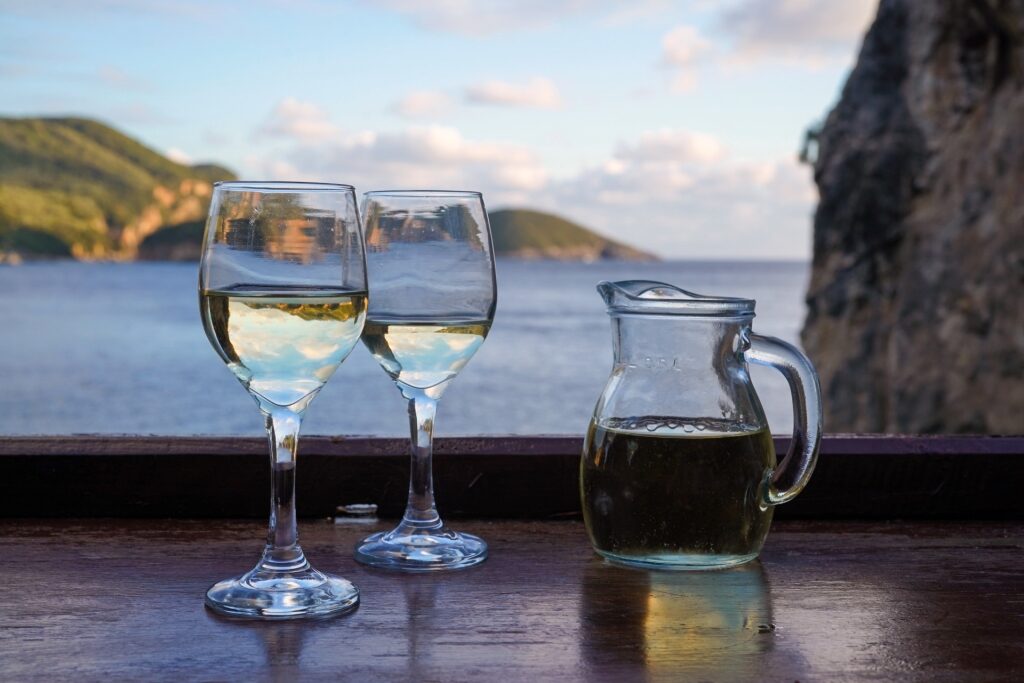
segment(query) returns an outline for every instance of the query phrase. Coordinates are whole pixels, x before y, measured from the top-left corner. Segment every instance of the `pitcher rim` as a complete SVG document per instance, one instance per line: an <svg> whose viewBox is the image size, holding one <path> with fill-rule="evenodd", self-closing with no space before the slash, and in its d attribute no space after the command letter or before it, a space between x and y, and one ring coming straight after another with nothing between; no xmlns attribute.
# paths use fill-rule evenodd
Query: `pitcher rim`
<svg viewBox="0 0 1024 683"><path fill-rule="evenodd" d="M648 280L629 280L612 282L606 280L598 283L597 289L605 301L608 313L613 315L648 314L726 318L740 318L753 317L757 300L739 297L713 296L699 294L664 282ZM663 290L665 295L649 296L655 290Z"/></svg>

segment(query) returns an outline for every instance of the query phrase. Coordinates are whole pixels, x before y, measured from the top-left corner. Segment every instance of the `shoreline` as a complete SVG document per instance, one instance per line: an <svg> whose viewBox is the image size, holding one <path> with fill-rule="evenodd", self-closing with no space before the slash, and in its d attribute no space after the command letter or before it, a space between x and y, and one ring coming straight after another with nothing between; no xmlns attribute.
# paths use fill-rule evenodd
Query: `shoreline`
<svg viewBox="0 0 1024 683"><path fill-rule="evenodd" d="M557 263L586 265L608 263L659 264L684 263L719 264L735 264L739 263L807 265L811 265L811 258L769 258L747 257L721 258L660 258L656 260L607 258L591 259L571 259L563 258L522 256L509 254L496 254L496 258L500 261L523 263ZM0 266L29 266L38 264L71 263L89 265L101 264L105 265L156 264L189 264L198 265L199 259L78 259L73 257L25 255L14 253L0 253Z"/></svg>

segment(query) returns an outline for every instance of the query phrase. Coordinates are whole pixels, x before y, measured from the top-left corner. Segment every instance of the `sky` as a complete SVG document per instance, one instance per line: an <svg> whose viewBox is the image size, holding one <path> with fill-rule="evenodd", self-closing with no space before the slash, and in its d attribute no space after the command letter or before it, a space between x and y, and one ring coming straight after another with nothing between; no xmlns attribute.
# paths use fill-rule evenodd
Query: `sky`
<svg viewBox="0 0 1024 683"><path fill-rule="evenodd" d="M876 0L517 0L247 0L0 0L0 116L77 115L99 118L181 162L218 162L250 180L314 180L350 183L360 192L375 189L473 189L483 191L489 209L522 207L551 211L612 237L670 258L808 259L816 194L809 168L796 161L804 131L833 107L876 9Z"/></svg>

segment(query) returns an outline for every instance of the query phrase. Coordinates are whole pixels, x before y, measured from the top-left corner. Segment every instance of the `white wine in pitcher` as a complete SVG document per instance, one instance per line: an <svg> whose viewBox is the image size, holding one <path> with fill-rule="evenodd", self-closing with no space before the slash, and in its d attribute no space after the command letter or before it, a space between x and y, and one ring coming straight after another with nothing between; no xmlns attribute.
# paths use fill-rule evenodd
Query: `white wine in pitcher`
<svg viewBox="0 0 1024 683"><path fill-rule="evenodd" d="M688 434L671 418L647 417L627 420L612 420L606 425L590 424L581 462L581 497L585 519L595 549L615 560L648 564L734 564L751 559L759 553L772 520L772 508L764 503L766 479L776 462L772 438L766 429L745 429L737 425L704 420Z"/></svg>

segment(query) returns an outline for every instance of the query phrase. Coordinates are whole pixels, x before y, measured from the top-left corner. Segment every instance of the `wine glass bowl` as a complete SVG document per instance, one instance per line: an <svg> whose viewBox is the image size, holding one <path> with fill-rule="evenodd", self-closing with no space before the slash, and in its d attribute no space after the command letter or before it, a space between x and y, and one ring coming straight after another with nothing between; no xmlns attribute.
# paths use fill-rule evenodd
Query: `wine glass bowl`
<svg viewBox="0 0 1024 683"><path fill-rule="evenodd" d="M373 294L361 339L409 403L412 448L409 499L402 521L393 531L371 535L356 547L356 560L370 566L407 571L432 571L470 567L486 559L487 544L477 537L448 529L436 510L432 477L432 437L438 399L483 343L490 328L496 304L496 285L490 229L481 194L474 192L422 191L369 192L363 197L368 273Z"/></svg>
<svg viewBox="0 0 1024 683"><path fill-rule="evenodd" d="M363 245L353 187L318 183L255 183L233 182L216 184L205 233L199 280L200 310L204 328L213 347L256 402L265 419L271 447L271 512L267 543L258 565L246 574L216 583L207 593L206 605L216 612L237 617L272 619L325 616L349 611L358 605L358 590L348 580L313 570L298 543L294 497L297 445L302 418L311 401L358 342L365 321L367 298Z"/></svg>

